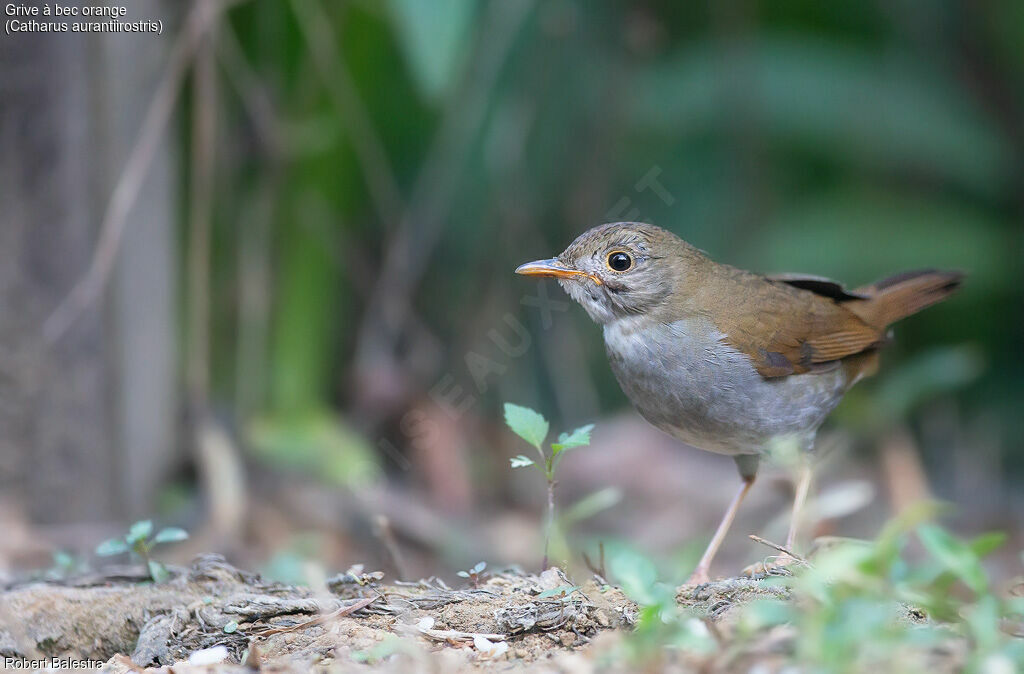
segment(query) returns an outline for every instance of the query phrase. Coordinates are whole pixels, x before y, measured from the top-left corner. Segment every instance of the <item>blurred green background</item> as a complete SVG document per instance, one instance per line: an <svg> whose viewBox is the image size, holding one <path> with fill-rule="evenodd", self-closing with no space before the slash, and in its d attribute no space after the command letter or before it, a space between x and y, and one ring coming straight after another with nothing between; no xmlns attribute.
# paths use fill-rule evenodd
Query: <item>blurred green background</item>
<svg viewBox="0 0 1024 674"><path fill-rule="evenodd" d="M858 386L829 422L844 474L876 486L875 515L837 531L865 535L907 501L930 494L959 503L959 527L1010 529L1020 549L1024 447L1024 325L1024 3L910 0L895 2L729 1L712 3L485 0L292 1L220 4L141 3L169 22L164 37L86 37L57 49L47 36L8 38L0 58L15 66L28 41L63 74L84 66L91 87L72 102L88 125L108 125L120 72L134 62L139 82L112 146L87 157L58 132L51 151L74 167L103 166L77 221L46 225L29 188L31 162L5 161L5 200L24 201L24 219L75 243L68 257L22 236L19 270L46 283L10 286L4 297L42 288L4 345L56 366L39 374L63 392L82 358L95 375L72 386L105 422L89 433L65 432L55 444L39 429L69 408L43 405L28 432L11 431L2 502L37 550L86 546L119 523L147 514L209 534L192 539L295 577L307 559L405 565L407 575L466 568L479 558L526 563L536 557L540 486L511 473L506 458L524 450L501 425L500 404L506 399L542 410L559 430L596 421L594 461L579 453L565 485L567 502L603 487L621 487L583 540L632 538L633 518L662 522L637 545L675 551L708 533L734 483L731 463L678 448L634 419L607 366L599 330L551 283L542 287L511 274L518 263L556 254L590 225L636 219L666 227L723 262L764 272L801 271L859 285L908 268L963 268L969 279L958 296L900 324L879 376ZM97 298L45 349L28 346L93 260L105 214L151 100L165 86L177 93L145 177L163 187L145 206L160 215L128 214L115 268ZM10 76L3 102L5 138L18 136L19 123L65 128L64 118L32 120L65 93L32 98L33 85ZM667 501L639 501L645 482L622 483L641 464L653 475L673 470L692 491L723 491L696 503L669 482ZM85 504L43 502L37 492L73 483L103 496ZM125 272L136 245L164 262ZM42 399L17 378L6 396L19 403ZM155 279L157 295L130 296L139 279ZM56 182L45 191L48 203L72 198ZM31 558L22 547L6 551L10 566ZM152 397L162 400L154 412L131 407ZM642 454L646 442L669 446L664 454ZM785 489L776 485L778 513L785 512ZM182 78L167 85L179 55Z"/></svg>

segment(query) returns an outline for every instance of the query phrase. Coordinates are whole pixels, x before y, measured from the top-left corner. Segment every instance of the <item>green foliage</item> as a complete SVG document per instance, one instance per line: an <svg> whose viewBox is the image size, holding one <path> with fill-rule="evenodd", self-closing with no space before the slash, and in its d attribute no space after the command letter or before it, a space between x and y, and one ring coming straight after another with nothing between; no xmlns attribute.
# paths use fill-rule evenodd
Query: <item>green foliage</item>
<svg viewBox="0 0 1024 674"><path fill-rule="evenodd" d="M271 581L300 586L315 586L322 581L323 568L318 560L324 559L326 542L322 534L308 530L307 532L297 532L281 543L279 547L273 555L260 569L261 575Z"/></svg>
<svg viewBox="0 0 1024 674"><path fill-rule="evenodd" d="M623 497L622 490L616 487L608 487L591 493L581 498L564 511L558 520L563 529L567 529L578 522L588 519L620 503Z"/></svg>
<svg viewBox="0 0 1024 674"><path fill-rule="evenodd" d="M941 178L984 192L989 191L992 179L1003 171L1008 154L976 105L959 97L954 82L939 76L909 54L887 51L880 54L809 36L795 39L765 31L762 38L748 45L738 57L723 64L719 43L703 39L640 75L630 102L636 125L666 133L694 135L714 129L728 120L720 112L737 103L736 88L730 85L741 77L745 83L742 100L758 112L758 120L768 136L810 149L835 160L870 166L900 166L927 171Z"/></svg>
<svg viewBox="0 0 1024 674"><path fill-rule="evenodd" d="M594 426L589 424L574 430L570 433L564 432L560 434L558 440L550 445L550 452L545 452L542 446L549 432L549 422L540 414L532 409L506 402L504 408L505 421L510 429L536 449L541 460L539 464L524 455L518 455L509 460L512 468L535 466L542 471L549 482L554 481L556 468L564 451L590 444L590 434Z"/></svg>
<svg viewBox="0 0 1024 674"><path fill-rule="evenodd" d="M737 608L735 643L720 646L703 632L690 614L676 608L671 590L657 581L653 562L629 550L614 552L609 566L613 577L628 595L642 606L636 630L626 644L629 655L646 659L657 657L664 647L679 648L691 654L709 654L727 648L737 651L754 647L772 627L787 625L794 627L793 647L784 654L787 664L805 672L927 672L929 659L936 650L955 652L967 647L967 671L1005 671L1024 666L1024 641L1010 637L1004 630L1006 620L1024 615L1024 600L1000 597L992 589L981 561L1006 539L1002 534L987 534L966 542L928 520L935 512L934 506L921 506L892 521L874 542L845 541L819 553L793 576L763 581L784 586L792 593L791 599L757 599ZM922 561L910 562L904 552L912 539L920 543L928 554Z"/></svg>
<svg viewBox="0 0 1024 674"><path fill-rule="evenodd" d="M162 529L153 536L153 524L151 520L142 520L132 524L124 537L108 539L99 544L95 551L98 556L111 556L127 553L139 558L145 563L153 581L159 583L165 582L170 579L170 573L162 563L151 558L151 551L157 545L182 541L188 538L187 532L183 529L176 527L170 527Z"/></svg>
<svg viewBox="0 0 1024 674"><path fill-rule="evenodd" d="M306 472L330 483L347 486L364 484L376 480L380 475L380 468L374 451L364 437L349 427L335 414L323 407L300 412L266 416L255 419L249 426L249 438L253 449L258 456L282 468Z"/></svg>
<svg viewBox="0 0 1024 674"><path fill-rule="evenodd" d="M976 381L985 369L983 356L974 345L960 345L952 347L938 347L924 351L895 366L875 385L855 388L849 392L835 415L836 420L866 432L886 431L910 416L915 410L934 398L957 391Z"/></svg>
<svg viewBox="0 0 1024 674"><path fill-rule="evenodd" d="M611 576L622 588L623 592L640 606L634 633L624 643L624 655L631 660L648 662L660 660L665 648L680 649L689 653L706 654L714 652L717 646L714 638L703 621L691 612L683 609L675 602L675 591L672 586L659 580L656 566L649 558L627 546L617 546L612 549L608 558L608 570Z"/></svg>
<svg viewBox="0 0 1024 674"><path fill-rule="evenodd" d="M59 550L52 553L52 566L43 573L43 577L47 580L61 580L66 579L86 571L88 567L85 561L66 551Z"/></svg>
<svg viewBox="0 0 1024 674"><path fill-rule="evenodd" d="M393 634L389 634L381 641L369 649L365 650L351 652L350 656L352 660L373 665L399 653L416 653L417 650L414 644Z"/></svg>
<svg viewBox="0 0 1024 674"><path fill-rule="evenodd" d="M424 95L432 100L438 99L450 89L456 75L466 56L466 48L470 35L468 29L477 3L473 0L438 0L428 3L412 0L390 0L389 5L408 65Z"/></svg>
<svg viewBox="0 0 1024 674"><path fill-rule="evenodd" d="M611 575L621 586L625 594L642 606L656 606L664 608L673 600L674 593L669 586L658 582L656 565L647 557L628 547L620 546L613 549L608 559L608 569Z"/></svg>

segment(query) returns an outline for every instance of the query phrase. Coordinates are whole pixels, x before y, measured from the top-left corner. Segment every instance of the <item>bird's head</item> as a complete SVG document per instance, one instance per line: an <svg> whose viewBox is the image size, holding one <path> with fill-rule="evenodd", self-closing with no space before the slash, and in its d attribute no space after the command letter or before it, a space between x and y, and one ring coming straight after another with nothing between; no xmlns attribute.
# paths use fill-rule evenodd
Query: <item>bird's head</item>
<svg viewBox="0 0 1024 674"><path fill-rule="evenodd" d="M685 285L693 264L703 258L702 254L667 230L648 224L628 222L601 225L584 232L557 257L523 264L515 270L517 274L554 277L568 294L583 307L596 323L606 324L623 317L659 313Z"/></svg>

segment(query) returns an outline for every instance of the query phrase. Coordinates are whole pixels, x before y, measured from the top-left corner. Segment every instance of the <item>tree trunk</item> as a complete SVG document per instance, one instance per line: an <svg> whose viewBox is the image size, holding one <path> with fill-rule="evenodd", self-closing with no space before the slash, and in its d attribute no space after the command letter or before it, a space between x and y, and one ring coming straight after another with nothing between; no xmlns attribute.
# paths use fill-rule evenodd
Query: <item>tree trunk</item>
<svg viewBox="0 0 1024 674"><path fill-rule="evenodd" d="M137 133L150 96L157 84L173 34L169 24L163 37L151 34L22 33L0 37L0 296L0 495L34 523L66 523L118 519L150 509L157 476L166 471L173 444L174 398L173 341L173 163L167 152L159 153L127 222L119 261L101 298L88 306L66 332L52 343L43 339L42 324L88 269L109 195ZM160 2L143 2L129 8L139 18L168 18Z"/></svg>

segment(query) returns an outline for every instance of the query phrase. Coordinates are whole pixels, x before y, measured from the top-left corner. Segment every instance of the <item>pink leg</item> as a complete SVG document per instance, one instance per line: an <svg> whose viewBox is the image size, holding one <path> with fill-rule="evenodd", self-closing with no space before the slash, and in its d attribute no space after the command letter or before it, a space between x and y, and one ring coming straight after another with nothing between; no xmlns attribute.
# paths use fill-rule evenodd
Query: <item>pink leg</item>
<svg viewBox="0 0 1024 674"><path fill-rule="evenodd" d="M710 565L725 537L735 517L740 505L754 482L754 476L743 478L743 483L740 489L734 497L701 559L687 583L689 585L706 583L710 580L709 575Z"/></svg>
<svg viewBox="0 0 1024 674"><path fill-rule="evenodd" d="M795 551L794 547L800 522L801 513L807 497L812 477L812 472L809 466L806 465L800 468L800 475L796 485L791 520L785 547L791 551Z"/></svg>

